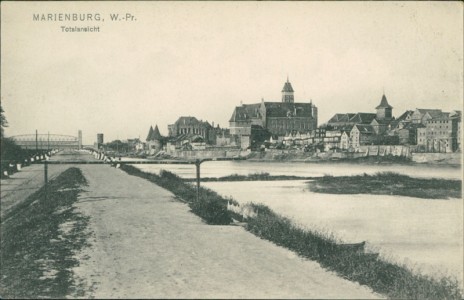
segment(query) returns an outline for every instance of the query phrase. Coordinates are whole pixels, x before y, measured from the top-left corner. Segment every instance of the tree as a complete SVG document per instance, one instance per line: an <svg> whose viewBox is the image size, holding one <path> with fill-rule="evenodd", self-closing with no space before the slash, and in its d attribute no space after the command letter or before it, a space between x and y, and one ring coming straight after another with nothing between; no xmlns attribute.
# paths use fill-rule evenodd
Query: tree
<svg viewBox="0 0 464 300"><path fill-rule="evenodd" d="M129 147L128 143L123 142L119 140L115 140L111 142L106 144L106 149L108 149L112 151L121 152L127 152Z"/></svg>
<svg viewBox="0 0 464 300"><path fill-rule="evenodd" d="M1 140L1 147L0 156L3 162L4 161L15 161L19 163L21 163L26 155L25 151L12 140L13 139L3 137Z"/></svg>
<svg viewBox="0 0 464 300"><path fill-rule="evenodd" d="M0 164L0 175L3 179L3 174L5 170L9 170L9 162L22 162L24 158L25 154L23 150L11 139L4 137L4 128L9 126L8 125L6 118L4 114L4 111L0 103L0 152L1 163Z"/></svg>

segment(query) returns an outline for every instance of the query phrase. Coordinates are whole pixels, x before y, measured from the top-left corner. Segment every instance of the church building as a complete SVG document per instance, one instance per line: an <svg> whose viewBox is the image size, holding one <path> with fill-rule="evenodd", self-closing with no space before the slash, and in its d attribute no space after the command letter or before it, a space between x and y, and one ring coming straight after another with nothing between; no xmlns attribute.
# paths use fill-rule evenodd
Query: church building
<svg viewBox="0 0 464 300"><path fill-rule="evenodd" d="M283 137L290 133L302 132L308 132L317 128L317 107L310 101L309 103L299 102L295 102L293 88L287 77L282 90L282 98L280 102L270 102L262 100L260 103L250 104L243 104L235 108L229 121L230 129L230 134L235 136L243 149L249 146L253 140L252 127L265 129L273 136Z"/></svg>

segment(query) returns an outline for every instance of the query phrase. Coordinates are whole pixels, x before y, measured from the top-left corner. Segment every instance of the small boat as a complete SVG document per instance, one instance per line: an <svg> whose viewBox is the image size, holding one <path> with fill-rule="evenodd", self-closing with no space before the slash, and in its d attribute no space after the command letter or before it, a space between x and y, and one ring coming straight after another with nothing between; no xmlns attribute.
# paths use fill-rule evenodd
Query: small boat
<svg viewBox="0 0 464 300"><path fill-rule="evenodd" d="M361 253L364 252L364 249L366 242L364 241L360 243L344 244L339 244L340 249Z"/></svg>

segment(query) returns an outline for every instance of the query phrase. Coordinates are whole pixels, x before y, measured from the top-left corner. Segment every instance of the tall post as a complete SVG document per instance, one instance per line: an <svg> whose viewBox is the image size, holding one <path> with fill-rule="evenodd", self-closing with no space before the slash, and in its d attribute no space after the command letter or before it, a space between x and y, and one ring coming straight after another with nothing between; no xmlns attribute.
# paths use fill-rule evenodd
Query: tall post
<svg viewBox="0 0 464 300"><path fill-rule="evenodd" d="M36 129L36 135L35 139L36 145L36 151L38 151L38 132Z"/></svg>
<svg viewBox="0 0 464 300"><path fill-rule="evenodd" d="M48 164L46 160L44 162L44 180L46 186L48 183Z"/></svg>
<svg viewBox="0 0 464 300"><path fill-rule="evenodd" d="M47 151L51 150L50 149L50 138L49 140L50 136L49 132L48 131L47 142Z"/></svg>
<svg viewBox="0 0 464 300"><path fill-rule="evenodd" d="M199 201L199 197L200 183L200 166L201 162L198 158L195 163L196 169L196 175L197 191L197 202Z"/></svg>

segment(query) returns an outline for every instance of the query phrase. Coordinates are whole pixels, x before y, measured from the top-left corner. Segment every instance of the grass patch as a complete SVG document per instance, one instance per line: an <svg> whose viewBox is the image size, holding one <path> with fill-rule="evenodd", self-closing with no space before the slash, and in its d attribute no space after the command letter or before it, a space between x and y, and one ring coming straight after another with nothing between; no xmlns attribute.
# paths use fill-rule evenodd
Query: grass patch
<svg viewBox="0 0 464 300"><path fill-rule="evenodd" d="M214 225L229 225L232 221L232 217L236 217L233 212L227 210L227 199L225 199L215 192L206 188L200 187L199 195L199 199L197 202L197 194L196 187L187 183L180 177L170 172L163 170L159 176L155 174L144 172L133 166L123 164L120 168L129 174L144 178L170 191L183 201L187 202L193 213L201 217L207 224Z"/></svg>
<svg viewBox="0 0 464 300"><path fill-rule="evenodd" d="M0 292L2 298L62 298L73 293L77 296L82 295L80 288L73 280L70 269L80 264L73 256L75 252L85 246L88 235L85 231L89 218L77 213L72 206L77 199L80 189L86 182L80 170L76 168L70 168L29 197L22 203L11 210L4 218L1 223L2 230L1 249L1 272ZM66 231L59 227L70 223Z"/></svg>
<svg viewBox="0 0 464 300"><path fill-rule="evenodd" d="M399 265L385 261L374 254L356 251L342 246L339 241L328 235L303 229L295 225L288 219L276 214L265 205L252 205L257 213L256 217L249 220L246 226L247 230L260 237L266 239L295 252L301 256L318 262L325 268L335 272L345 278L370 287L376 292L397 299L462 299L458 283L455 279L447 278L435 279L426 275L416 274L404 265Z"/></svg>
<svg viewBox="0 0 464 300"><path fill-rule="evenodd" d="M227 176L219 177L213 177L201 178L201 182L214 182L235 181L264 181L287 180L303 180L312 179L313 177L292 176L282 175L271 175L267 172L257 172L246 175L232 174ZM197 179L185 179L185 181L194 181Z"/></svg>
<svg viewBox="0 0 464 300"><path fill-rule="evenodd" d="M419 198L436 199L461 198L462 192L462 182L459 180L437 179L434 178L430 179L414 178L396 173L392 172L382 172L372 175L342 176L336 177L327 175L319 178L314 178L314 181L309 182L309 187L311 191L320 193L337 194L365 194L388 195L399 195Z"/></svg>
<svg viewBox="0 0 464 300"><path fill-rule="evenodd" d="M385 155L387 156L371 156L352 158L349 157L336 160L336 162L350 163L363 164L403 164L410 165L414 164L411 159L411 158L403 156Z"/></svg>

